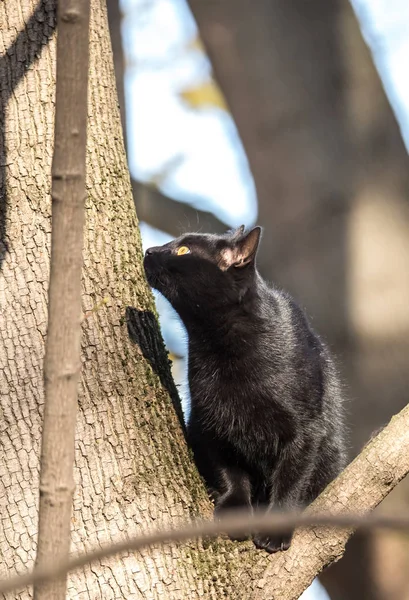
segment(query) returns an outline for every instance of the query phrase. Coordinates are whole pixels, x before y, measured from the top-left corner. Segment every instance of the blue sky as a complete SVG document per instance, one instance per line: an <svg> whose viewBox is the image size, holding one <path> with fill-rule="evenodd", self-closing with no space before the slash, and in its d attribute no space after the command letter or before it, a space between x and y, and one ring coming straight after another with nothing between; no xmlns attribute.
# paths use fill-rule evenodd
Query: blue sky
<svg viewBox="0 0 409 600"><path fill-rule="evenodd" d="M128 115L130 170L140 180L148 180L160 174L164 191L173 197L193 195L203 197L203 208L210 210L233 226L243 223L250 224L256 220L257 212L254 186L234 124L228 114L216 108L199 110L189 108L180 97L180 92L187 87L207 80L212 72L205 54L192 48L192 42L197 36L196 26L184 0L123 0L125 16L123 29L127 62L126 88ZM354 0L354 7L363 25L364 35L374 53L374 57L409 147L409 79L407 75L409 60L409 3L405 0ZM174 167L168 170L166 166L173 163Z"/></svg>
<svg viewBox="0 0 409 600"><path fill-rule="evenodd" d="M145 18L131 16L138 13L138 6L144 0L127 0L124 34L128 66L126 84L128 114L130 170L138 179L147 180L158 174L169 161L174 161L176 165L165 179L163 188L169 195L177 197L181 190L186 198L189 192L206 200L206 207L231 225L250 224L256 219L256 203L254 186L238 136L230 115L216 108L197 111L188 107L179 94L185 88L207 80L211 72L210 65L204 53L191 49L191 44L197 35L197 28L183 0L152 0L146 10ZM226 203L227 195L235 201Z"/></svg>
<svg viewBox="0 0 409 600"><path fill-rule="evenodd" d="M362 33L372 51L375 63L381 76L386 92L400 124L402 135L409 150L409 79L408 75L409 69L409 2L405 0L353 0L352 4L360 21Z"/></svg>

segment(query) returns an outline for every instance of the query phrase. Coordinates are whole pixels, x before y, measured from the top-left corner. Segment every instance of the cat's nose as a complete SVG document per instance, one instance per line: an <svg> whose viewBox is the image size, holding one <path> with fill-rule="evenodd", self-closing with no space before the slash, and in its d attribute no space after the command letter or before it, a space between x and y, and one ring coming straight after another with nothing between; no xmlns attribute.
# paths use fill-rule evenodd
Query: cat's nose
<svg viewBox="0 0 409 600"><path fill-rule="evenodd" d="M161 250L161 247L159 246L155 247L151 247L146 250L145 255L146 256L151 255L155 253L156 253Z"/></svg>
<svg viewBox="0 0 409 600"><path fill-rule="evenodd" d="M157 247L152 247L148 248L145 252L145 256L148 256L157 253L169 253L170 251L170 249L162 246L155 246Z"/></svg>

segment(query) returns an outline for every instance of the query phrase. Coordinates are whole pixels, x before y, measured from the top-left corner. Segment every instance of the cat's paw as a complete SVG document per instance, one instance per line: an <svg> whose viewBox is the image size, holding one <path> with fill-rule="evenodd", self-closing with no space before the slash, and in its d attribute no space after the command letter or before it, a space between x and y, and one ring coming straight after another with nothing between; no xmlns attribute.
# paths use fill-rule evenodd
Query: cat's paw
<svg viewBox="0 0 409 600"><path fill-rule="evenodd" d="M290 534L279 534L271 535L259 534L253 537L253 541L255 545L258 549L262 549L272 554L281 551L286 551L290 546L292 537L292 533Z"/></svg>

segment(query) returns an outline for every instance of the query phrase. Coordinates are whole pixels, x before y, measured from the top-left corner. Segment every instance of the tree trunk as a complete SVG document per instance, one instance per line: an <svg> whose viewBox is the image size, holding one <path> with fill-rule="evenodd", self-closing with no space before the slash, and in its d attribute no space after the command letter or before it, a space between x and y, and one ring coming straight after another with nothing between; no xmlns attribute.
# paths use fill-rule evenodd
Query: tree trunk
<svg viewBox="0 0 409 600"><path fill-rule="evenodd" d="M75 490L72 524L72 552L83 551L121 537L140 533L153 526L173 526L198 514L210 516L210 504L184 442L183 432L171 401L178 402L157 327L153 299L142 272L141 249L121 133L105 7L95 0L91 13L87 191L83 281L83 315L82 371L76 441ZM50 179L53 138L55 75L55 3L44 0L36 6L29 0L0 3L1 33L2 62L0 66L2 119L0 164L1 168L2 263L1 284L0 360L2 369L0 439L0 570L2 578L33 567L37 529L40 439L43 406L43 362L46 328L51 220ZM153 548L136 555L121 556L68 575L68 597L85 599L134 598L207 598L234 597L238 584L238 552L255 556L250 544L245 549L224 540L208 543L206 553L201 542ZM242 582L248 581L251 575L241 566ZM20 599L31 597L29 589L17 594Z"/></svg>
<svg viewBox="0 0 409 600"><path fill-rule="evenodd" d="M229 104L243 142L255 180L259 203L259 223L265 228L261 246L260 267L264 276L292 292L313 318L314 325L331 343L343 368L351 400L349 407L353 451L357 452L373 432L406 403L409 384L409 202L409 161L396 123L349 3L345 0L302 0L265 2L261 0L189 0L218 81ZM382 547L366 537L357 538L357 551L336 565L334 572L339 569L339 596L334 593L333 598L382 600L391 596L385 581L397 579L388 574L387 549L378 562L373 557ZM408 592L408 556L406 544L401 540L402 558L399 592L394 588L394 598L403 598ZM380 596L376 597L367 572L375 565ZM351 577L347 568L349 564L360 565L358 577ZM392 536L394 556L397 548L397 536ZM386 540L391 534L384 534L381 543L387 548ZM401 503L407 493L400 488ZM369 544L372 551L362 552Z"/></svg>

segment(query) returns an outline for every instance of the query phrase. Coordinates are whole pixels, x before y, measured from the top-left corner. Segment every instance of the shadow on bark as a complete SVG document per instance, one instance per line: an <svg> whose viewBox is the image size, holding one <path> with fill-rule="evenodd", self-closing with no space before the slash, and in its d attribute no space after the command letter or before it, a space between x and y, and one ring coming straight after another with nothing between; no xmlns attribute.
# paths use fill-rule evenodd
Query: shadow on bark
<svg viewBox="0 0 409 600"><path fill-rule="evenodd" d="M6 228L8 203L6 181L7 154L6 143L6 112L8 101L29 67L40 58L42 48L48 44L56 28L56 0L40 0L24 29L20 31L13 43L0 58L0 81L7 83L0 86L0 267L8 251L7 233Z"/></svg>
<svg viewBox="0 0 409 600"><path fill-rule="evenodd" d="M141 311L131 307L127 307L126 312L126 322L129 336L132 342L138 345L143 355L159 378L162 385L168 392L184 432L185 432L185 426L181 404L177 389L172 376L170 367L171 363L168 357L164 344L157 319L153 313L149 311Z"/></svg>

